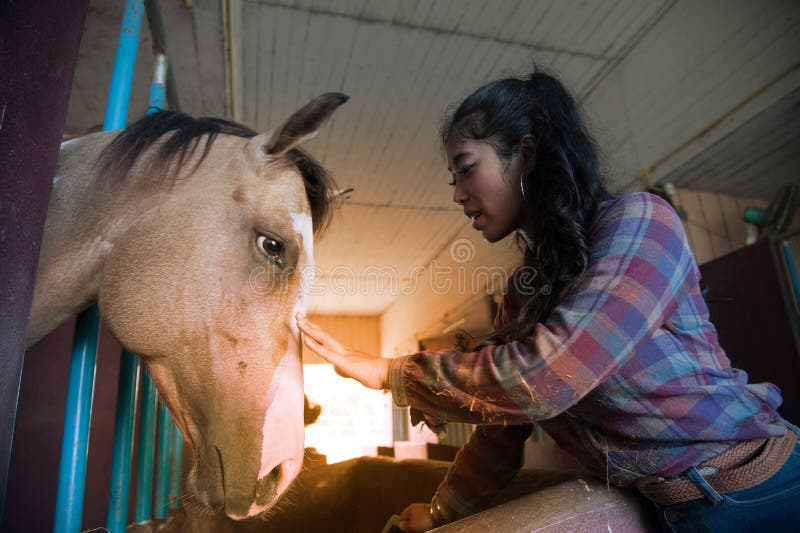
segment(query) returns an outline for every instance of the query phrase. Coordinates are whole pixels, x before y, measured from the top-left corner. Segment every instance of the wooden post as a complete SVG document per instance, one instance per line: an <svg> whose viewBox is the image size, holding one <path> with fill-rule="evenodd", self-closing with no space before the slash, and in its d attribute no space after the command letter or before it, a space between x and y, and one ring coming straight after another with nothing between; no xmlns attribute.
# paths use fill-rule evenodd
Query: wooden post
<svg viewBox="0 0 800 533"><path fill-rule="evenodd" d="M3 514L13 433L31 302L48 200L67 110L68 99L88 4L87 0L38 0L34 2L0 2L0 144L0 523Z"/></svg>

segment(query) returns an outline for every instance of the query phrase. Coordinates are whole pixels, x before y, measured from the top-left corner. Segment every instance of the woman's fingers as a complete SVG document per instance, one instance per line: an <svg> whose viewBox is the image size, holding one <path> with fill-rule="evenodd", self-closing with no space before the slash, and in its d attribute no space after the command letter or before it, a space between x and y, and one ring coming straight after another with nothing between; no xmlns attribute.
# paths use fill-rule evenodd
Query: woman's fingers
<svg viewBox="0 0 800 533"><path fill-rule="evenodd" d="M345 377L353 377L358 379L358 376L352 374L349 367L352 367L351 357L347 349L326 332L319 327L298 314L296 317L298 326L304 334L303 341L306 346L328 362L333 364L337 373Z"/></svg>
<svg viewBox="0 0 800 533"><path fill-rule="evenodd" d="M296 318L298 326L304 334L303 341L305 346L333 365L338 373L343 376L353 378L369 388L378 389L386 388L389 361L372 355L366 354L346 348L325 331L298 314Z"/></svg>
<svg viewBox="0 0 800 533"><path fill-rule="evenodd" d="M343 352L345 351L344 347L334 338L317 325L310 321L302 315L298 314L296 318L298 326L306 335L312 337L321 345L326 346L331 349L336 351Z"/></svg>
<svg viewBox="0 0 800 533"><path fill-rule="evenodd" d="M325 346L321 344L314 338L306 334L303 337L304 344L310 349L327 361L331 363L336 364L340 362L339 358L337 353L329 349Z"/></svg>

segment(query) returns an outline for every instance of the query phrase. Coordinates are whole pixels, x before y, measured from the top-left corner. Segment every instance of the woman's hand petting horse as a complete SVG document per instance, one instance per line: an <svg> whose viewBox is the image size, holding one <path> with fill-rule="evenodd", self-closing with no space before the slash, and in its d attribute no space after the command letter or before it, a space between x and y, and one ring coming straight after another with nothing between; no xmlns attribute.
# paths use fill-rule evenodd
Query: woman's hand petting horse
<svg viewBox="0 0 800 533"><path fill-rule="evenodd" d="M303 315L297 313L296 318L299 329L304 334L303 341L305 346L333 365L337 373L345 377L353 378L365 386L372 389L386 389L388 385L388 373L390 360L358 351L343 345L317 325L310 321Z"/></svg>

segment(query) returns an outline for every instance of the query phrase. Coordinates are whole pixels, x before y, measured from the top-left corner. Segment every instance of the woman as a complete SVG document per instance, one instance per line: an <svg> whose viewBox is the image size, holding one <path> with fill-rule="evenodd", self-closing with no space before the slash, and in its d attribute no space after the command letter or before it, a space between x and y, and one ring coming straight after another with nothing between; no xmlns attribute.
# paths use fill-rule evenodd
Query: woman
<svg viewBox="0 0 800 533"><path fill-rule="evenodd" d="M510 480L522 465L524 443L536 421L565 449L601 478L619 486L634 486L660 507L663 525L674 530L721 529L779 526L790 516L789 506L800 504L800 455L796 429L777 414L781 394L773 384L748 384L746 373L732 368L720 345L699 288L699 273L679 220L671 206L658 197L643 192L613 199L603 187L595 147L583 124L573 98L555 78L539 71L525 79L502 79L482 87L463 102L443 128L443 136L455 200L488 242L496 242L515 231L524 252L524 265L513 274L497 317L492 340L470 352L447 350L383 359L352 351L300 316L298 320L306 346L367 387L391 389L395 402L433 425L445 420L479 425L459 454L430 504L413 504L403 511L401 529L421 532L480 510Z"/></svg>

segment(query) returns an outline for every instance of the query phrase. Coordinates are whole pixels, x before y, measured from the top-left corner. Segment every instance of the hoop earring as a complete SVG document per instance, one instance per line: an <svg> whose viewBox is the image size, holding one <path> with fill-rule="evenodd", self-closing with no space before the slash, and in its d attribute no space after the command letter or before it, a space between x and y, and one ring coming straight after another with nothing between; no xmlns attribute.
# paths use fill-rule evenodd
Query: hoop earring
<svg viewBox="0 0 800 533"><path fill-rule="evenodd" d="M524 189L524 174L521 174L520 179L520 186L522 197L524 202L528 202L527 201Z"/></svg>

